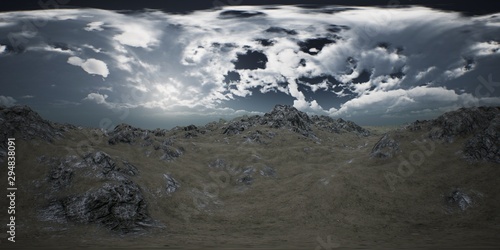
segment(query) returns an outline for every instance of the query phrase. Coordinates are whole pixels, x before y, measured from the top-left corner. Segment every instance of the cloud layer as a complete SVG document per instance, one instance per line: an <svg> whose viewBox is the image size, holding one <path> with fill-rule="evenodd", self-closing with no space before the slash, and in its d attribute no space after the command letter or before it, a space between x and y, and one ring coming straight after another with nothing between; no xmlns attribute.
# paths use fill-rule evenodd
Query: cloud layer
<svg viewBox="0 0 500 250"><path fill-rule="evenodd" d="M311 113L356 118L369 116L389 120L395 117L410 117L414 114L433 116L456 107L482 105L499 105L500 90L495 87L477 89L488 76L493 87L500 75L496 75L496 66L500 57L500 17L496 15L465 17L453 12L443 12L422 7L388 8L367 7L310 9L292 6L275 6L271 8L256 6L239 6L181 14L168 14L160 11L120 12L90 9L58 10L1 13L0 18L10 25L0 27L1 34L22 41L23 46L16 47L12 41L0 41L0 60L11 60L35 71L41 66L27 64L22 58L41 53L46 62L61 68L77 66L89 73L87 77L70 70L45 80L53 86L69 86L55 93L68 93L67 103L92 103L111 110L124 108L142 110L151 110L151 114L188 115L229 115L267 111L270 107L264 105L263 98L288 97L274 102L288 102L297 108ZM24 23L36 19L51 20L30 30L22 29ZM5 93L16 98L30 94L12 91ZM71 89L66 81L76 76L72 81ZM238 102L250 103L242 108ZM2 96L2 103L7 103L7 97ZM96 76L103 79L96 82Z"/></svg>

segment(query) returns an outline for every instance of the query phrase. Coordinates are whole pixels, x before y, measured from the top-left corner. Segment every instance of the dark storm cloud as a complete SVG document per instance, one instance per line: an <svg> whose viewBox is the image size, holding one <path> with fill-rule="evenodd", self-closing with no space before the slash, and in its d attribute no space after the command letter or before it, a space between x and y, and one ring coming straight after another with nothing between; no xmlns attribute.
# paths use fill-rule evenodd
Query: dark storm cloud
<svg viewBox="0 0 500 250"><path fill-rule="evenodd" d="M268 60L265 54L261 52L257 51L249 50L246 53L242 54L237 54L237 58L234 62L234 68L237 69L247 69L251 70L258 69L265 69Z"/></svg>
<svg viewBox="0 0 500 250"><path fill-rule="evenodd" d="M296 35L298 34L297 31L290 29L288 29L280 27L271 27L267 29L266 28L265 32L272 33L279 33L289 35Z"/></svg>
<svg viewBox="0 0 500 250"><path fill-rule="evenodd" d="M315 55L319 53L323 48L326 45L331 44L337 42L334 40L329 38L319 37L321 38L306 39L305 41L301 41L297 44L300 46L300 50L311 55Z"/></svg>
<svg viewBox="0 0 500 250"><path fill-rule="evenodd" d="M266 16L266 14L258 11L248 11L230 10L226 10L228 11L224 11L220 12L219 17L219 18L226 19L237 19L255 17L259 17Z"/></svg>

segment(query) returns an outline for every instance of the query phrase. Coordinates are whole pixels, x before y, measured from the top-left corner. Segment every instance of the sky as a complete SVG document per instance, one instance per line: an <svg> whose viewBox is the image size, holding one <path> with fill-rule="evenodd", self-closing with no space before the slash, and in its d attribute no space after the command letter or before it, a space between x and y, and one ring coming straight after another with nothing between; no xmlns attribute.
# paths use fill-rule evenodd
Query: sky
<svg viewBox="0 0 500 250"><path fill-rule="evenodd" d="M463 107L500 105L500 17L499 3L481 2L454 4L432 1L306 1L266 1L234 0L200 1L100 1L55 0L7 3L0 7L0 106L27 105L49 120L83 126L110 129L121 122L144 128L169 128L191 124L202 125L211 121L268 112L277 104L287 104L307 113L347 119L362 125L392 125L433 118L445 112Z"/></svg>

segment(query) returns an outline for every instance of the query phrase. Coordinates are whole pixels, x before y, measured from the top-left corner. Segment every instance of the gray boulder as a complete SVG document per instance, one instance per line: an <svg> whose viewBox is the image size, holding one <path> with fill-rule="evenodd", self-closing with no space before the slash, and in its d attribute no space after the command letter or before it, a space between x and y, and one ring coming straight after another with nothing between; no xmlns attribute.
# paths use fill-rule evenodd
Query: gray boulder
<svg viewBox="0 0 500 250"><path fill-rule="evenodd" d="M126 233L140 230L149 225L153 222L147 210L147 206L140 188L133 181L124 181L117 183L106 183L98 189L91 190L82 195L72 196L53 202L49 206L57 216L63 214L68 221L80 223L95 223L103 225L112 230Z"/></svg>
<svg viewBox="0 0 500 250"><path fill-rule="evenodd" d="M137 139L147 137L149 133L149 131L133 127L127 124L123 123L116 126L113 131L109 133L109 137L108 142L111 145L115 145L119 143L126 143L130 144L134 143Z"/></svg>
<svg viewBox="0 0 500 250"><path fill-rule="evenodd" d="M462 191L458 190L453 190L450 194L446 196L446 201L449 207L449 211L455 208L461 209L459 210L464 211L473 205L473 200L470 195L469 195Z"/></svg>
<svg viewBox="0 0 500 250"><path fill-rule="evenodd" d="M166 180L166 190L167 194L171 194L175 192L181 186L179 182L173 178L170 174L164 174L164 176Z"/></svg>
<svg viewBox="0 0 500 250"><path fill-rule="evenodd" d="M148 213L146 202L139 186L129 178L139 174L138 168L127 161L117 161L105 152L97 151L79 158L74 156L58 159L52 159L41 158L39 162L55 166L50 170L48 181L54 188L54 193L48 194L49 204L41 210L39 215L41 220L63 223L70 222L89 224L98 224L115 231L126 233L136 231L154 225ZM69 188L74 177L87 178L89 183L103 183L99 188L91 187L84 193L80 193ZM97 177L100 182L95 182Z"/></svg>
<svg viewBox="0 0 500 250"><path fill-rule="evenodd" d="M489 123L489 127L483 131L476 134L465 143L464 149L464 153L467 158L477 161L484 160L497 163L500 163L500 115L499 115Z"/></svg>
<svg viewBox="0 0 500 250"><path fill-rule="evenodd" d="M239 134L247 128L248 127L243 124L242 124L239 122L232 122L232 123L227 126L228 127L223 127L223 134L228 135L234 135Z"/></svg>

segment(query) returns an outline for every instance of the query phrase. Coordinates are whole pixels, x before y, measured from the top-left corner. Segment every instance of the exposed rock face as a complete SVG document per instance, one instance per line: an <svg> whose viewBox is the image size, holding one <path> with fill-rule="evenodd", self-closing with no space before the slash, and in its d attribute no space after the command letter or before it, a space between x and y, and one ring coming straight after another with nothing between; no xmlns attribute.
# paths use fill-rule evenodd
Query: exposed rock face
<svg viewBox="0 0 500 250"><path fill-rule="evenodd" d="M458 110L446 113L442 115L433 121L433 125L439 128L439 129L431 133L431 137L437 139L444 139L449 141L453 140L453 136L466 136L479 130L481 131L487 128L490 123L496 116L500 115L500 108L482 107L477 108L462 108Z"/></svg>
<svg viewBox="0 0 500 250"><path fill-rule="evenodd" d="M464 149L464 153L467 158L474 160L485 160L493 162L500 163L500 115L497 115L490 123L488 128L483 131L478 133L468 140L465 144Z"/></svg>
<svg viewBox="0 0 500 250"><path fill-rule="evenodd" d="M84 194L65 198L54 203L60 203L62 211L54 211L63 215L70 221L81 223L96 223L101 224L110 229L119 231L124 233L139 230L147 225L151 225L152 221L148 213L146 204L140 188L133 181L125 181L117 183L106 183L101 187L94 190L90 190Z"/></svg>
<svg viewBox="0 0 500 250"><path fill-rule="evenodd" d="M246 167L248 168L244 168L242 172L242 176L241 177L237 179L237 181L246 185L251 185L253 182L254 181L253 174L255 172L255 168L253 167Z"/></svg>
<svg viewBox="0 0 500 250"><path fill-rule="evenodd" d="M471 196L459 190L453 190L446 198L448 205L452 208L458 207L461 211L464 211L470 207L473 203Z"/></svg>
<svg viewBox="0 0 500 250"><path fill-rule="evenodd" d="M389 158L393 157L396 153L400 151L400 147L398 142L389 134L385 134L374 146L371 152L371 156L373 157L380 158Z"/></svg>
<svg viewBox="0 0 500 250"><path fill-rule="evenodd" d="M179 187L180 189L180 183L173 178L170 174L164 174L164 176L166 180L166 190L167 194L171 194L175 192Z"/></svg>
<svg viewBox="0 0 500 250"><path fill-rule="evenodd" d="M313 131L314 127L328 131L328 132L339 133L347 132L354 133L364 136L368 136L370 132L357 125L353 122L340 119L335 119L325 116L319 116L315 115L310 117L305 113L300 111L293 107L288 105L276 105L272 111L262 116L256 116L244 117L230 122L225 127L224 125L222 134L231 135L236 135L241 133L251 127L258 125L263 125L278 129L287 129L300 134L306 137L317 138ZM250 141L257 141L261 138L250 138ZM253 134L254 137L260 137L260 135Z"/></svg>
<svg viewBox="0 0 500 250"><path fill-rule="evenodd" d="M122 123L116 126L113 131L109 133L109 137L108 142L109 144L114 145L120 143L133 143L139 138L143 137L143 138L147 136L149 131L133 127L127 124Z"/></svg>
<svg viewBox="0 0 500 250"><path fill-rule="evenodd" d="M0 136L4 137L13 136L18 131L18 137L24 139L28 140L37 138L42 139L48 142L52 142L53 140L61 137L63 132L67 131L69 129L75 127L70 125L59 125L45 120L40 117L39 114L32 110L27 106L14 106L7 108L0 106L0 127L2 132Z"/></svg>
<svg viewBox="0 0 500 250"><path fill-rule="evenodd" d="M462 108L455 111L448 112L431 121L417 121L409 125L407 128L411 130L419 130L423 129L430 130L429 136L433 139L441 139L450 142L454 140L456 136L464 137L484 130L489 127L491 121L500 115L500 108L496 107L475 107L473 108Z"/></svg>
<svg viewBox="0 0 500 250"><path fill-rule="evenodd" d="M123 161L123 166L118 168L117 171L121 172L122 173L126 174L130 176L135 176L139 174L139 171L137 167L127 161Z"/></svg>
<svg viewBox="0 0 500 250"><path fill-rule="evenodd" d="M307 137L314 136L311 127L312 121L306 113L299 111L295 108L287 105L276 105L270 113L266 113L263 118L263 123L273 128L286 128L290 129L295 132L303 135Z"/></svg>
<svg viewBox="0 0 500 250"><path fill-rule="evenodd" d="M171 146L167 145L163 145L165 146L162 146L163 153L165 153L159 158L165 161L172 161L179 157L183 154L184 150L183 148L175 148Z"/></svg>
<svg viewBox="0 0 500 250"><path fill-rule="evenodd" d="M18 106L7 107L0 106L0 142L0 163L6 154L6 147L5 143L9 137L16 137L16 139L32 140L33 139L40 139L47 142L52 142L57 139L62 137L64 132L75 128L73 125L62 125L50 122L43 119L34 111L27 106Z"/></svg>
<svg viewBox="0 0 500 250"><path fill-rule="evenodd" d="M231 122L228 126L223 128L224 129L223 134L228 135L234 135L239 134L249 127L251 125L249 124L244 122L234 121L235 122Z"/></svg>
<svg viewBox="0 0 500 250"><path fill-rule="evenodd" d="M198 136L199 133L204 134L207 132L204 130L200 130L197 126L193 125L189 125L189 126L184 127L184 131L186 131L184 135L185 138L193 138Z"/></svg>
<svg viewBox="0 0 500 250"><path fill-rule="evenodd" d="M405 127L411 131L426 130L430 131L428 136L435 140L443 140L447 142L452 142L457 137L467 138L471 136L464 145L464 154L466 158L473 160L484 160L500 163L500 135L498 131L500 131L500 107L475 107L473 108L462 108L455 111L445 113L436 119L429 121L417 121Z"/></svg>
<svg viewBox="0 0 500 250"><path fill-rule="evenodd" d="M53 166L47 179L52 185L54 193L49 196L58 198L49 198L49 205L40 212L41 219L46 221L88 223L95 223L103 225L110 229L121 232L130 232L139 230L145 227L152 226L153 221L148 214L146 202L140 188L130 177L140 174L137 167L127 161L118 161L105 152L97 151L81 157L71 156L60 159L42 159L40 161ZM88 178L90 184L102 179L102 185L97 188L91 187L84 193L73 193L70 188L75 177L82 179ZM172 178L174 182L173 186L178 189L178 183Z"/></svg>
<svg viewBox="0 0 500 250"><path fill-rule="evenodd" d="M314 123L318 128L323 129L330 132L337 133L353 132L359 135L364 136L369 136L370 132L358 125L351 121L346 121L341 118L335 119L324 115L320 116L315 115L311 117L311 118Z"/></svg>
<svg viewBox="0 0 500 250"><path fill-rule="evenodd" d="M72 160L71 159L67 160L61 160L59 164L59 165L53 167L49 174L48 180L52 185L52 186L55 190L59 190L69 186L71 183L74 174L72 166L68 162Z"/></svg>

